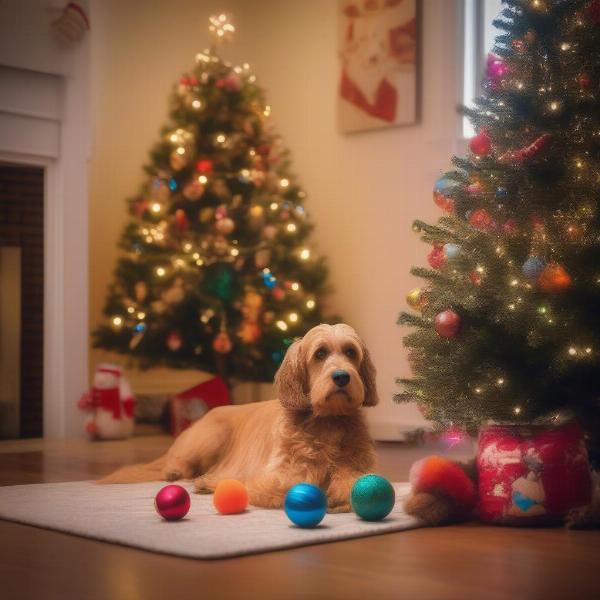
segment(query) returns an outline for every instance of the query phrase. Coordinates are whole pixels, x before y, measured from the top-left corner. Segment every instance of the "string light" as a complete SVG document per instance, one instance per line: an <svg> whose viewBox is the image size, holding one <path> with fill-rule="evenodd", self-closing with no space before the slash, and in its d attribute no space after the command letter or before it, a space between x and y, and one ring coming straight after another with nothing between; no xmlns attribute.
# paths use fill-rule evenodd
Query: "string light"
<svg viewBox="0 0 600 600"><path fill-rule="evenodd" d="M298 291L300 288L300 284L297 282L293 282L290 287L294 291Z"/></svg>
<svg viewBox="0 0 600 600"><path fill-rule="evenodd" d="M194 100L193 100L191 104L194 109L199 110L202 106L202 104L200 100L196 99Z"/></svg>
<svg viewBox="0 0 600 600"><path fill-rule="evenodd" d="M192 257L194 258L192 259L198 260L200 258L200 254L198 252L194 252L196 253L193 253Z"/></svg>
<svg viewBox="0 0 600 600"><path fill-rule="evenodd" d="M175 266L180 268L184 266L185 265L185 261L183 259L179 258L174 261Z"/></svg>
<svg viewBox="0 0 600 600"><path fill-rule="evenodd" d="M295 224L293 223L289 223L286 227L286 228L289 233L293 233L296 232L297 228Z"/></svg>
<svg viewBox="0 0 600 600"><path fill-rule="evenodd" d="M476 394L480 394L482 391L483 390L479 387L478 387L474 389L474 391Z"/></svg>
<svg viewBox="0 0 600 600"><path fill-rule="evenodd" d="M239 255L239 249L237 248L232 248L230 251L231 256L236 257Z"/></svg>
<svg viewBox="0 0 600 600"><path fill-rule="evenodd" d="M272 202L270 205L270 209L273 211L275 211L277 210L279 206L277 202Z"/></svg>
<svg viewBox="0 0 600 600"><path fill-rule="evenodd" d="M279 183L282 188L287 188L289 185L289 180L286 178L282 178Z"/></svg>
<svg viewBox="0 0 600 600"><path fill-rule="evenodd" d="M178 155L182 155L185 154L185 148L182 146L180 146L176 148L176 152Z"/></svg>
<svg viewBox="0 0 600 600"><path fill-rule="evenodd" d="M206 175L202 175L198 176L198 182L203 185L207 183L208 181L208 179Z"/></svg>
<svg viewBox="0 0 600 600"><path fill-rule="evenodd" d="M135 312L135 308L133 306L129 306L127 309L127 311L129 314L133 314Z"/></svg>
<svg viewBox="0 0 600 600"><path fill-rule="evenodd" d="M141 320L145 319L146 315L143 311L139 311L141 312L138 312L137 317L140 321Z"/></svg>
<svg viewBox="0 0 600 600"><path fill-rule="evenodd" d="M307 248L305 248L301 250L300 255L300 259L303 260L308 260L310 257L310 250Z"/></svg>
<svg viewBox="0 0 600 600"><path fill-rule="evenodd" d="M585 349L585 353L588 354L588 355L592 353L592 348L590 347L586 347Z"/></svg>
<svg viewBox="0 0 600 600"><path fill-rule="evenodd" d="M166 274L166 269L162 267L157 267L155 271L155 272L157 276L162 277Z"/></svg>
<svg viewBox="0 0 600 600"><path fill-rule="evenodd" d="M114 316L112 320L113 325L118 328L122 326L123 322L123 321L122 317L118 316Z"/></svg>
<svg viewBox="0 0 600 600"><path fill-rule="evenodd" d="M250 171L247 169L243 169L240 171L240 175L243 177L249 177L250 175Z"/></svg>
<svg viewBox="0 0 600 600"><path fill-rule="evenodd" d="M151 211L155 213L159 213L162 209L162 205L160 203L156 202L153 202L151 206Z"/></svg>
<svg viewBox="0 0 600 600"><path fill-rule="evenodd" d="M192 248L192 244L188 242L187 242L183 244L183 248L185 252L190 252Z"/></svg>
<svg viewBox="0 0 600 600"><path fill-rule="evenodd" d="M289 314L288 319L290 322L294 323L298 322L299 318L298 314L294 312L293 312Z"/></svg>
<svg viewBox="0 0 600 600"><path fill-rule="evenodd" d="M217 40L228 39L235 31L235 27L229 22L226 14L221 14L217 16L209 16L209 32L214 35L215 35Z"/></svg>
<svg viewBox="0 0 600 600"><path fill-rule="evenodd" d="M221 133L216 135L215 139L217 143L222 145L225 144L227 138L226 138L225 134Z"/></svg>
<svg viewBox="0 0 600 600"><path fill-rule="evenodd" d="M518 414L517 415L521 413L521 407L519 406L515 406L513 410L514 414Z"/></svg>
<svg viewBox="0 0 600 600"><path fill-rule="evenodd" d="M270 115L271 111L271 107L268 105L266 105L263 111L264 116L267 117Z"/></svg>
<svg viewBox="0 0 600 600"><path fill-rule="evenodd" d="M197 266L202 266L204 264L203 261L204 260L199 259L195 261Z"/></svg>
<svg viewBox="0 0 600 600"><path fill-rule="evenodd" d="M497 381L497 385L501 386L504 385L505 381L503 378L498 378Z"/></svg>
<svg viewBox="0 0 600 600"><path fill-rule="evenodd" d="M316 304L315 301L316 300L308 299L306 303L306 307L310 310L314 309Z"/></svg>
<svg viewBox="0 0 600 600"><path fill-rule="evenodd" d="M568 350L568 354L571 356L575 356L577 353L577 351L575 347L570 347Z"/></svg>
<svg viewBox="0 0 600 600"><path fill-rule="evenodd" d="M278 320L276 323L276 325L280 330L285 331L288 329L288 326L286 322L282 320Z"/></svg>

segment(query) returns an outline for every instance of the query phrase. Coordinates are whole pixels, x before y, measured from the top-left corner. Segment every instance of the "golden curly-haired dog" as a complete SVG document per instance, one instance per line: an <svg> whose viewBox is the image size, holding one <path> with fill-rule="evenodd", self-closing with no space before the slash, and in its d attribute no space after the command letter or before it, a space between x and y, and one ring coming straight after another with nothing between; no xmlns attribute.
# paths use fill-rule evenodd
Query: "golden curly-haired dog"
<svg viewBox="0 0 600 600"><path fill-rule="evenodd" d="M213 492L220 479L236 478L248 486L250 504L261 507L282 507L287 489L299 482L313 483L327 492L329 511L341 512L350 511L349 498L351 487L358 477L375 470L374 446L361 411L362 406L374 406L378 401L375 383L375 370L366 347L354 330L346 324L316 326L290 347L275 377L275 384L279 399L255 404L215 408L177 438L165 456L149 464L126 467L105 478L99 483L122 483L153 480L195 479L194 485L198 492Z"/></svg>

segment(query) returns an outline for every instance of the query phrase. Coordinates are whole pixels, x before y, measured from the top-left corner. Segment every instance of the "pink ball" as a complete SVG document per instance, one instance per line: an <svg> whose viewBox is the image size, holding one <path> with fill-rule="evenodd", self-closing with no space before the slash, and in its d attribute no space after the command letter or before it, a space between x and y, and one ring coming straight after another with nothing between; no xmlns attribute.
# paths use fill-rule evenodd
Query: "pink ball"
<svg viewBox="0 0 600 600"><path fill-rule="evenodd" d="M163 487L157 494L155 498L155 508L158 514L166 520L170 521L182 519L188 513L191 503L189 494L182 486L173 484Z"/></svg>

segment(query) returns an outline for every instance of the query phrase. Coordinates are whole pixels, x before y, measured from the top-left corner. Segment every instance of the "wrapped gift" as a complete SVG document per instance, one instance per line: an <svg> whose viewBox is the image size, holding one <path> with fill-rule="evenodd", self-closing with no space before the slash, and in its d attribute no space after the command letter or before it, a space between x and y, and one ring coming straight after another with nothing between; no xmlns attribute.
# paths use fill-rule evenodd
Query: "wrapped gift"
<svg viewBox="0 0 600 600"><path fill-rule="evenodd" d="M222 378L215 377L207 381L175 395L170 400L171 428L171 432L174 437L178 435L212 408L231 404L228 389Z"/></svg>
<svg viewBox="0 0 600 600"><path fill-rule="evenodd" d="M562 521L571 510L587 505L591 499L591 477L587 453L581 428L575 422L555 427L527 425L494 425L483 428L480 433L477 459L479 478L480 520L501 524L518 525L542 524Z"/></svg>

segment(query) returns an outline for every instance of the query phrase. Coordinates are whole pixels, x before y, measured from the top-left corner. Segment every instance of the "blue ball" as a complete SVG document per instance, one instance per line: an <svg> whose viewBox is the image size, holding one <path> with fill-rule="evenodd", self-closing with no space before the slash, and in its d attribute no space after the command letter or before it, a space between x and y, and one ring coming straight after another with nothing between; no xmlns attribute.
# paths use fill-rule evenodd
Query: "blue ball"
<svg viewBox="0 0 600 600"><path fill-rule="evenodd" d="M527 258L522 267L522 271L524 276L528 279L533 280L537 280L545 268L547 264L546 259L536 256L531 256Z"/></svg>
<svg viewBox="0 0 600 600"><path fill-rule="evenodd" d="M445 255L449 259L453 259L457 258L460 254L461 250L460 246L450 243L446 243L443 247Z"/></svg>
<svg viewBox="0 0 600 600"><path fill-rule="evenodd" d="M285 499L284 508L286 514L291 521L296 525L302 528L311 528L317 526L325 516L327 508L327 500L323 491L317 486L307 483L299 483L294 486L288 491Z"/></svg>
<svg viewBox="0 0 600 600"><path fill-rule="evenodd" d="M378 521L383 519L390 513L394 506L395 502L395 492L393 487L389 481L383 477L375 474L368 474L358 479L353 486L351 493L351 500L352 508L357 515L364 520L369 521Z"/></svg>
<svg viewBox="0 0 600 600"><path fill-rule="evenodd" d="M455 181L444 175L437 180L434 187L434 191L442 195L448 195L456 188L457 184Z"/></svg>
<svg viewBox="0 0 600 600"><path fill-rule="evenodd" d="M170 178L168 182L168 186L171 191L175 191L177 188L177 181L175 180L176 179Z"/></svg>
<svg viewBox="0 0 600 600"><path fill-rule="evenodd" d="M498 187L496 190L495 195L497 199L502 200L506 199L508 196L508 189L504 187Z"/></svg>

